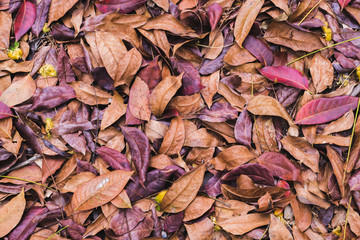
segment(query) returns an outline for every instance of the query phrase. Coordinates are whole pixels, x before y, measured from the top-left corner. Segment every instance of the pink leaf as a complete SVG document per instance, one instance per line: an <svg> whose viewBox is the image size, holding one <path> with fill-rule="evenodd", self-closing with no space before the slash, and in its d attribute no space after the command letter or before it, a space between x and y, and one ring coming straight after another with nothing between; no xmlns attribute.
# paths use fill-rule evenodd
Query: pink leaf
<svg viewBox="0 0 360 240"><path fill-rule="evenodd" d="M21 6L16 16L14 26L15 36L15 40L18 41L32 26L35 20L36 16L36 9L34 4L28 1L24 1Z"/></svg>
<svg viewBox="0 0 360 240"><path fill-rule="evenodd" d="M7 105L0 101L0 119L1 119L13 116L13 114L9 107Z"/></svg>
<svg viewBox="0 0 360 240"><path fill-rule="evenodd" d="M327 98L321 98L311 101L303 106L298 112L295 120L295 124L308 125L325 123L336 119L340 117L350 110L353 110L357 108L359 98L350 96L337 96L339 97Z"/></svg>
<svg viewBox="0 0 360 240"><path fill-rule="evenodd" d="M259 70L261 74L268 78L270 80L276 83L278 82L286 85L300 89L308 90L309 85L308 80L306 77L302 76L302 75L298 70L284 66L268 66L270 67L265 67Z"/></svg>
<svg viewBox="0 0 360 240"><path fill-rule="evenodd" d="M338 0L339 4L340 4L341 8L342 9L348 5L351 0Z"/></svg>
<svg viewBox="0 0 360 240"><path fill-rule="evenodd" d="M281 153L273 152L267 152L263 154L258 158L258 162L269 169L273 175L288 181L301 181L301 177L299 168L295 165L287 158L282 154Z"/></svg>

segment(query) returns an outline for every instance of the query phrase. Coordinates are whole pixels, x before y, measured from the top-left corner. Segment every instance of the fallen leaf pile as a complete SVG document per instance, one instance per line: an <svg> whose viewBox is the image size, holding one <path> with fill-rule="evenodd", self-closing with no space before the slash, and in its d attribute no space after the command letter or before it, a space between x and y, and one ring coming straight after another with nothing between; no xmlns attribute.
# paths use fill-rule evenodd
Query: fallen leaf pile
<svg viewBox="0 0 360 240"><path fill-rule="evenodd" d="M358 120L360 85L360 0L80 0L0 0L0 237L9 240L155 239L190 240L268 239L275 240L347 240L360 238L360 124Z"/></svg>

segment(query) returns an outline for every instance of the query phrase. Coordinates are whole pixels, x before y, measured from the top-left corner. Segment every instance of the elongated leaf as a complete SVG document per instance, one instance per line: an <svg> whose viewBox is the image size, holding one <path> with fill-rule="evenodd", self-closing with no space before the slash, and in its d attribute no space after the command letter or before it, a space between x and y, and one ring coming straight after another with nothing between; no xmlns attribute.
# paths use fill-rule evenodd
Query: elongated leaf
<svg viewBox="0 0 360 240"><path fill-rule="evenodd" d="M150 159L150 147L149 140L144 133L140 130L136 128L128 127L121 127L121 129L127 142L128 142L131 151L132 161L134 162L138 175L140 183L144 186L144 183L146 179L146 173L149 165Z"/></svg>
<svg viewBox="0 0 360 240"><path fill-rule="evenodd" d="M235 119L239 112L228 103L221 103L217 102L212 105L210 109L205 108L201 111L198 113L200 114L199 119L210 122L224 122L231 119Z"/></svg>
<svg viewBox="0 0 360 240"><path fill-rule="evenodd" d="M149 106L149 101L150 93L148 85L142 80L138 77L137 77L134 82L130 90L129 98L129 102L128 104L130 112L135 118L148 121L150 120L151 112Z"/></svg>
<svg viewBox="0 0 360 240"><path fill-rule="evenodd" d="M3 237L9 233L20 221L22 216L25 209L26 201L24 195L24 190L22 190L19 195L13 198L0 209L0 225L2 226L0 229L0 237Z"/></svg>
<svg viewBox="0 0 360 240"><path fill-rule="evenodd" d="M62 45L61 46L60 53L59 53L57 61L57 70L58 76L60 83L69 83L75 81L75 74L72 69L70 62L70 60Z"/></svg>
<svg viewBox="0 0 360 240"><path fill-rule="evenodd" d="M116 90L114 93L112 100L111 98L111 104L105 110L103 118L101 122L101 130L102 130L108 127L118 120L121 116L125 114L126 110L126 103L125 105L123 99Z"/></svg>
<svg viewBox="0 0 360 240"><path fill-rule="evenodd" d="M49 17L48 24L49 26L52 22L57 20L64 16L68 10L69 11L78 1L79 0L52 0L51 3L49 11Z"/></svg>
<svg viewBox="0 0 360 240"><path fill-rule="evenodd" d="M269 215L258 213L252 213L254 214L249 214L245 215L232 217L223 221L217 223L220 226L226 231L232 234L237 235L241 235L254 229L265 225L268 225L270 221Z"/></svg>
<svg viewBox="0 0 360 240"><path fill-rule="evenodd" d="M248 162L256 157L255 154L248 150L248 148L244 146L236 145L231 147L224 150L211 160L212 163L217 170L225 170L223 169L231 170L235 168Z"/></svg>
<svg viewBox="0 0 360 240"><path fill-rule="evenodd" d="M32 97L36 89L36 86L34 81L30 75L27 75L27 76L20 80L13 83L2 93L0 97L0 101L1 101L7 105L7 106L12 107L21 103L22 103Z"/></svg>
<svg viewBox="0 0 360 240"><path fill-rule="evenodd" d="M35 20L36 16L36 9L34 4L28 1L24 1L21 6L15 18L14 28L15 34L15 40L18 41L32 26Z"/></svg>
<svg viewBox="0 0 360 240"><path fill-rule="evenodd" d="M13 115L11 110L7 105L2 102L0 102L0 119L7 118L7 117L11 117Z"/></svg>
<svg viewBox="0 0 360 240"><path fill-rule="evenodd" d="M183 211L193 200L196 196L202 184L206 168L205 163L197 168L190 172L180 178L175 182L173 184L165 195L160 205L162 210L166 212L175 213Z"/></svg>
<svg viewBox="0 0 360 240"><path fill-rule="evenodd" d="M245 48L253 55L265 66L270 66L273 62L273 53L271 49L263 42L259 39L251 35L248 35L243 43L244 48Z"/></svg>
<svg viewBox="0 0 360 240"><path fill-rule="evenodd" d="M79 211L88 210L102 205L110 201L116 197L121 192L133 173L134 172L120 170L116 170L97 177L83 184L77 188L72 198L71 202L72 206L75 211Z"/></svg>
<svg viewBox="0 0 360 240"><path fill-rule="evenodd" d="M216 27L221 17L222 12L223 10L221 6L218 4L216 3L209 5L206 11L206 14L208 18L211 28L211 30L214 30Z"/></svg>
<svg viewBox="0 0 360 240"><path fill-rule="evenodd" d="M338 0L339 3L341 7L341 9L345 8L350 2L352 0Z"/></svg>
<svg viewBox="0 0 360 240"><path fill-rule="evenodd" d="M176 76L171 76L167 77L160 82L159 83L153 90L150 96L150 109L152 113L156 116L162 116L163 113L167 105L170 101L172 97L176 94L177 90L181 87L181 80L183 76L183 74L180 75L175 77Z"/></svg>
<svg viewBox="0 0 360 240"><path fill-rule="evenodd" d="M251 134L252 124L251 119L247 110L243 110L240 114L236 122L234 129L234 133L236 141L246 146L250 146L251 144Z"/></svg>
<svg viewBox="0 0 360 240"><path fill-rule="evenodd" d="M282 154L281 153L273 152L267 152L263 154L258 158L258 162L262 165L266 166L272 173L273 175L281 178L285 180L294 181L301 181L300 169L296 166L287 158Z"/></svg>
<svg viewBox="0 0 360 240"><path fill-rule="evenodd" d="M125 0L106 0L104 1L96 1L95 4L98 9L103 13L105 13L113 11L117 11L121 13L128 13L140 7L145 3L146 3L146 0L135 0L131 1Z"/></svg>
<svg viewBox="0 0 360 240"><path fill-rule="evenodd" d="M340 117L350 110L355 110L358 104L359 98L350 96L338 96L340 97L326 98L321 98L313 100L304 105L298 112L296 116L295 123L302 125L308 125L325 123L336 119Z"/></svg>
<svg viewBox="0 0 360 240"><path fill-rule="evenodd" d="M173 155L179 153L184 143L185 137L185 128L184 123L182 118L178 117L172 119L170 126L164 137L163 141L159 150L159 153L161 153L169 155Z"/></svg>
<svg viewBox="0 0 360 240"><path fill-rule="evenodd" d="M49 8L50 8L51 0L42 0L36 7L36 18L31 28L32 33L33 33L38 37L43 28L43 27L46 22L48 14Z"/></svg>
<svg viewBox="0 0 360 240"><path fill-rule="evenodd" d="M253 24L260 10L264 3L264 0L247 0L241 7L236 18L234 30L235 40L240 47L242 47L242 44L245 39L250 31Z"/></svg>
<svg viewBox="0 0 360 240"><path fill-rule="evenodd" d="M131 168L127 159L125 155L113 149L103 146L101 147L96 149L96 152L103 158L106 163L110 165L113 169L118 170L125 170L129 171L132 169Z"/></svg>
<svg viewBox="0 0 360 240"><path fill-rule="evenodd" d="M269 230L269 235L270 239L275 240L293 240L293 238L291 234L287 228L284 224L284 223L279 220L275 215L271 214L271 220Z"/></svg>
<svg viewBox="0 0 360 240"><path fill-rule="evenodd" d="M301 89L308 90L309 86L309 83L307 78L303 76L302 75L298 70L284 66L269 66L263 68L259 70L261 74L268 78L270 80L276 83L278 82L290 86Z"/></svg>

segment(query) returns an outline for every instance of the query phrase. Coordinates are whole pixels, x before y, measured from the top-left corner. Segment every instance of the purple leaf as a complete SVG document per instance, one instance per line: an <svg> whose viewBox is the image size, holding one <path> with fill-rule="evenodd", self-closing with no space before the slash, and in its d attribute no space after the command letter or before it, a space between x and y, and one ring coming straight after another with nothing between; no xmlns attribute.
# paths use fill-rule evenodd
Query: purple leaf
<svg viewBox="0 0 360 240"><path fill-rule="evenodd" d="M179 229L183 222L184 215L184 211L178 213L169 215L165 220L164 225L164 231L168 233L172 233L177 231Z"/></svg>
<svg viewBox="0 0 360 240"><path fill-rule="evenodd" d="M283 179L285 180L294 181L301 181L301 176L300 169L281 153L273 152L267 152L263 154L258 158L258 162L262 165L266 167L271 171L273 175Z"/></svg>
<svg viewBox="0 0 360 240"><path fill-rule="evenodd" d="M103 13L111 12L111 11L115 12L124 13L125 14L137 9L147 2L147 0L131 0L133 1L125 0L105 0L101 1L96 1L95 4L98 9Z"/></svg>
<svg viewBox="0 0 360 240"><path fill-rule="evenodd" d="M159 82L161 79L161 73L158 61L159 56L157 56L144 68L140 71L139 72L138 76L147 84L151 92Z"/></svg>
<svg viewBox="0 0 360 240"><path fill-rule="evenodd" d="M214 30L216 27L221 17L222 13L222 8L219 4L215 3L213 4L212 4L207 8L206 12L211 28L211 30Z"/></svg>
<svg viewBox="0 0 360 240"><path fill-rule="evenodd" d="M302 91L301 89L293 88L294 87L289 87L282 85L283 86L279 86L279 88L276 92L277 99L281 104L284 108L288 108L291 105L296 102L298 98Z"/></svg>
<svg viewBox="0 0 360 240"><path fill-rule="evenodd" d="M129 104L127 104L127 107L125 115L125 125L138 125L142 123L142 120L141 120L137 118L132 115L129 108Z"/></svg>
<svg viewBox="0 0 360 240"><path fill-rule="evenodd" d="M72 69L69 59L69 58L64 49L62 45L61 46L60 53L59 53L57 61L58 61L57 68L57 72L59 81L61 84L68 83L75 81L75 74Z"/></svg>
<svg viewBox="0 0 360 240"><path fill-rule="evenodd" d="M127 159L125 155L113 149L109 148L105 146L99 147L101 148L96 149L96 151L103 160L108 164L115 170L124 170L131 171L131 168Z"/></svg>
<svg viewBox="0 0 360 240"><path fill-rule="evenodd" d="M45 110L53 108L58 106L66 102L71 99L77 97L73 88L67 85L62 85L64 86L53 86L42 89L33 96L34 101L32 106L30 109L31 111L38 110Z"/></svg>
<svg viewBox="0 0 360 240"><path fill-rule="evenodd" d="M252 124L251 119L249 114L247 110L243 110L240 114L237 120L234 128L234 132L235 138L237 142L246 146L251 146L251 142Z"/></svg>
<svg viewBox="0 0 360 240"><path fill-rule="evenodd" d="M27 145L34 151L37 153L42 153L41 146L39 141L34 131L26 124L19 118L14 123L14 125L16 129L23 138L27 141Z"/></svg>
<svg viewBox="0 0 360 240"><path fill-rule="evenodd" d="M13 114L11 110L7 105L0 101L0 119L1 119L13 116Z"/></svg>
<svg viewBox="0 0 360 240"><path fill-rule="evenodd" d="M60 124L52 129L51 128L51 133L52 133L59 136L65 134L75 133L79 131L90 130L97 128L89 121L85 122L67 122L69 121L61 123Z"/></svg>
<svg viewBox="0 0 360 240"><path fill-rule="evenodd" d="M188 61L179 57L176 58L174 57L170 59L173 66L173 68L177 70L178 74L184 73L183 77L182 78L182 86L179 91L181 95L191 95L198 92L205 87L201 85L201 79L198 70Z"/></svg>
<svg viewBox="0 0 360 240"><path fill-rule="evenodd" d="M110 77L105 68L106 67L99 67L93 69L94 82L99 86L107 90L114 90L114 80Z"/></svg>
<svg viewBox="0 0 360 240"><path fill-rule="evenodd" d="M151 171L147 173L146 177L145 186L147 188L143 188L137 179L139 178L135 176L134 181L132 181L127 184L126 191L131 201L131 203L154 194L166 188L171 184L170 180L173 175L182 170L181 174L185 173L182 169L176 166L172 166L164 169L156 169Z"/></svg>
<svg viewBox="0 0 360 240"><path fill-rule="evenodd" d="M43 28L44 24L46 23L47 17L51 2L51 0L42 0L36 7L36 18L34 23L31 28L32 33L37 37L38 37Z"/></svg>
<svg viewBox="0 0 360 240"><path fill-rule="evenodd" d="M131 208L133 209L126 209L122 210L115 215L111 220L109 224L109 227L113 230L116 235L123 235L128 233L132 231L146 216L144 212L139 208L135 207Z"/></svg>
<svg viewBox="0 0 360 240"><path fill-rule="evenodd" d="M47 208L39 207L32 207L26 211L23 216L19 224L12 230L8 236L8 240L26 240L32 234L39 222L39 220L43 220L38 216L42 215L48 211Z"/></svg>
<svg viewBox="0 0 360 240"><path fill-rule="evenodd" d="M223 172L219 171L214 175L206 182L204 182L199 191L205 193L211 197L215 197L221 194L221 182L220 182L222 175L223 177ZM207 172L204 174L208 174Z"/></svg>
<svg viewBox="0 0 360 240"><path fill-rule="evenodd" d="M74 39L75 37L75 31L69 28L68 28L64 25L60 24L56 24L52 29L52 30L51 34L54 39L60 41L69 41Z"/></svg>
<svg viewBox="0 0 360 240"><path fill-rule="evenodd" d="M84 73L90 73L89 69L88 68L87 64L84 57L78 57L74 59L70 59L70 62L73 67L79 70Z"/></svg>
<svg viewBox="0 0 360 240"><path fill-rule="evenodd" d="M299 89L308 90L309 86L309 83L307 78L303 76L302 75L298 70L284 66L268 66L270 67L265 67L259 70L261 74L270 80L276 83L278 82L284 84L288 86L291 86Z"/></svg>
<svg viewBox="0 0 360 240"><path fill-rule="evenodd" d="M93 166L90 162L85 161L81 161L77 159L77 173L86 172L90 172L94 174L94 175L98 175L99 174L98 172Z"/></svg>
<svg viewBox="0 0 360 240"><path fill-rule="evenodd" d="M225 174L222 178L222 182L232 181L236 181L237 178L241 175L246 175L250 177L254 182L254 183L272 186L276 185L274 184L274 180L275 181L272 175L272 174L268 168L259 164L253 163L249 163L240 166L236 168Z"/></svg>
<svg viewBox="0 0 360 240"><path fill-rule="evenodd" d="M213 122L224 122L228 120L237 118L238 111L234 108L227 102L223 103L222 103L217 102L212 105L210 109L206 108L205 108L198 113L200 114L199 119L200 119L204 121Z"/></svg>
<svg viewBox="0 0 360 240"><path fill-rule="evenodd" d="M251 35L248 35L244 41L243 46L253 55L265 66L270 66L273 62L273 53L272 51L264 42L257 38Z"/></svg>
<svg viewBox="0 0 360 240"><path fill-rule="evenodd" d="M146 179L146 173L149 165L150 155L150 147L149 140L144 133L140 130L136 128L130 127L121 127L121 129L125 138L125 139L128 143L130 148L132 159L135 165L141 185L145 187L144 183Z"/></svg>
<svg viewBox="0 0 360 240"><path fill-rule="evenodd" d="M351 177L348 182L350 187L350 190L353 191L359 191L360 189L360 171L356 171Z"/></svg>
<svg viewBox="0 0 360 240"><path fill-rule="evenodd" d="M36 16L36 9L34 4L28 1L23 1L23 2L15 18L14 27L15 37L15 41L18 41L32 26L35 20Z"/></svg>
<svg viewBox="0 0 360 240"><path fill-rule="evenodd" d="M81 240L83 239L82 235L85 233L86 229L86 228L81 225L78 224L73 221L74 220L69 219L67 220L61 220L59 221L60 223L63 227L67 226L65 230L71 238L71 239L76 240Z"/></svg>

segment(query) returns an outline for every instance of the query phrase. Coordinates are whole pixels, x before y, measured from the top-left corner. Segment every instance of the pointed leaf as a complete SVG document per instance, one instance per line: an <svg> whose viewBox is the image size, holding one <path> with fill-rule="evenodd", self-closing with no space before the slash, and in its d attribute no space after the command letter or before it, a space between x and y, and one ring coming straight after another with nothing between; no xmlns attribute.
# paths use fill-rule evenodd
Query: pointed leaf
<svg viewBox="0 0 360 240"><path fill-rule="evenodd" d="M269 66L263 68L259 70L262 75L266 77L270 80L276 83L278 82L290 86L300 89L308 90L309 86L309 84L308 79L303 76L302 75L298 70L284 66Z"/></svg>
<svg viewBox="0 0 360 240"><path fill-rule="evenodd" d="M204 175L206 170L205 163L197 168L183 176L174 182L165 195L161 203L161 209L166 212L173 213L181 212L193 201L197 194L202 184Z"/></svg>
<svg viewBox="0 0 360 240"><path fill-rule="evenodd" d="M273 53L271 49L262 41L256 37L252 36L253 35L248 35L243 43L244 48L245 48L253 55L265 66L270 66L273 62Z"/></svg>
<svg viewBox="0 0 360 240"><path fill-rule="evenodd" d="M91 209L102 205L110 201L120 194L123 189L133 173L134 172L120 170L116 170L97 177L79 186L76 190L72 198L71 202L72 206L75 211L82 211Z"/></svg>
<svg viewBox="0 0 360 240"><path fill-rule="evenodd" d="M341 7L341 9L345 8L350 2L352 0L338 0L339 3Z"/></svg>
<svg viewBox="0 0 360 240"><path fill-rule="evenodd" d="M117 91L114 91L114 94L111 100L110 106L105 109L104 115L101 122L101 130L102 130L108 127L117 121L121 116L125 114L126 110L126 104L124 104L124 101Z"/></svg>
<svg viewBox="0 0 360 240"><path fill-rule="evenodd" d="M140 130L136 128L130 127L121 127L121 129L126 141L128 142L130 148L132 160L134 163L136 168L140 183L143 185L146 179L146 174L150 161L150 147L149 140L144 133Z"/></svg>
<svg viewBox="0 0 360 240"><path fill-rule="evenodd" d="M296 116L295 123L302 125L308 125L325 123L336 119L340 117L350 110L355 110L358 104L359 98L350 96L337 96L339 97L327 98L319 98L311 101L304 105L298 112Z"/></svg>
<svg viewBox="0 0 360 240"><path fill-rule="evenodd" d="M268 225L270 220L269 215L260 213L252 213L254 214L249 214L245 215L232 217L223 221L218 222L218 225L222 227L224 230L232 234L237 235L242 235L256 228L266 225Z"/></svg>
<svg viewBox="0 0 360 240"><path fill-rule="evenodd" d="M180 151L183 146L185 138L185 128L184 123L182 118L178 117L172 119L170 126L164 137L163 141L159 150L159 153L161 153L169 155L173 155L179 153L180 153Z"/></svg>
<svg viewBox="0 0 360 240"><path fill-rule="evenodd" d="M141 80L138 76L131 87L129 97L129 104L128 102L129 109L131 113L135 118L148 121L150 120L151 112L149 106L149 101L150 93L148 85L142 80Z"/></svg>
<svg viewBox="0 0 360 240"><path fill-rule="evenodd" d="M210 24L211 30L214 30L216 27L221 17L223 9L222 8L218 3L213 3L215 4L211 4L206 10L206 13Z"/></svg>
<svg viewBox="0 0 360 240"><path fill-rule="evenodd" d="M3 237L9 233L20 221L22 216L25 209L26 202L24 193L23 189L17 196L13 198L0 209L0 225L2 226L0 229L0 237Z"/></svg>
<svg viewBox="0 0 360 240"><path fill-rule="evenodd" d="M2 102L0 102L0 119L7 118L7 117L11 117L13 114L11 110L7 105Z"/></svg>
<svg viewBox="0 0 360 240"><path fill-rule="evenodd" d="M51 3L49 12L49 16L48 25L49 25L54 21L56 21L65 15L78 1L79 0L52 0Z"/></svg>
<svg viewBox="0 0 360 240"><path fill-rule="evenodd" d="M287 228L284 224L284 223L279 220L275 215L271 214L271 220L269 230L269 235L270 239L275 240L293 240L293 238L291 234Z"/></svg>
<svg viewBox="0 0 360 240"><path fill-rule="evenodd" d="M34 4L28 1L24 1L21 6L15 18L14 28L15 34L15 41L18 41L32 26L35 20L36 16L36 8Z"/></svg>
<svg viewBox="0 0 360 240"><path fill-rule="evenodd" d="M101 147L96 149L96 151L106 163L110 165L113 169L118 170L124 170L129 171L132 169L131 168L127 159L125 155L113 149L104 146Z"/></svg>
<svg viewBox="0 0 360 240"><path fill-rule="evenodd" d="M22 79L12 83L1 95L0 97L0 101L1 101L7 105L7 106L12 107L19 104L24 102L33 96L34 93L36 89L36 85L34 81L30 75L28 75Z"/></svg>
<svg viewBox="0 0 360 240"><path fill-rule="evenodd" d="M38 37L43 28L43 27L46 22L48 14L49 8L50 8L51 0L42 0L36 7L36 18L33 25L32 24L31 30L34 35Z"/></svg>
<svg viewBox="0 0 360 240"><path fill-rule="evenodd" d="M60 53L59 53L57 61L57 72L60 84L61 83L69 83L75 81L75 74L72 69L72 67L70 63L70 60L62 45L61 46Z"/></svg>
<svg viewBox="0 0 360 240"><path fill-rule="evenodd" d="M251 119L247 110L243 110L240 114L236 122L234 129L234 133L236 141L246 146L251 146L251 136L252 130L251 132L252 126L252 124Z"/></svg>
<svg viewBox="0 0 360 240"><path fill-rule="evenodd" d="M267 153L263 153L258 159L258 162L262 165L266 166L272 173L273 175L281 178L285 180L294 181L301 181L301 178L300 169L296 166L287 158L282 154L281 153L273 152L265 152Z"/></svg>
<svg viewBox="0 0 360 240"><path fill-rule="evenodd" d="M100 1L100 0L95 2L96 7L103 13L113 12L128 13L133 11L140 7L145 3L146 3L146 0L135 0L131 1L125 0L110 0Z"/></svg>

